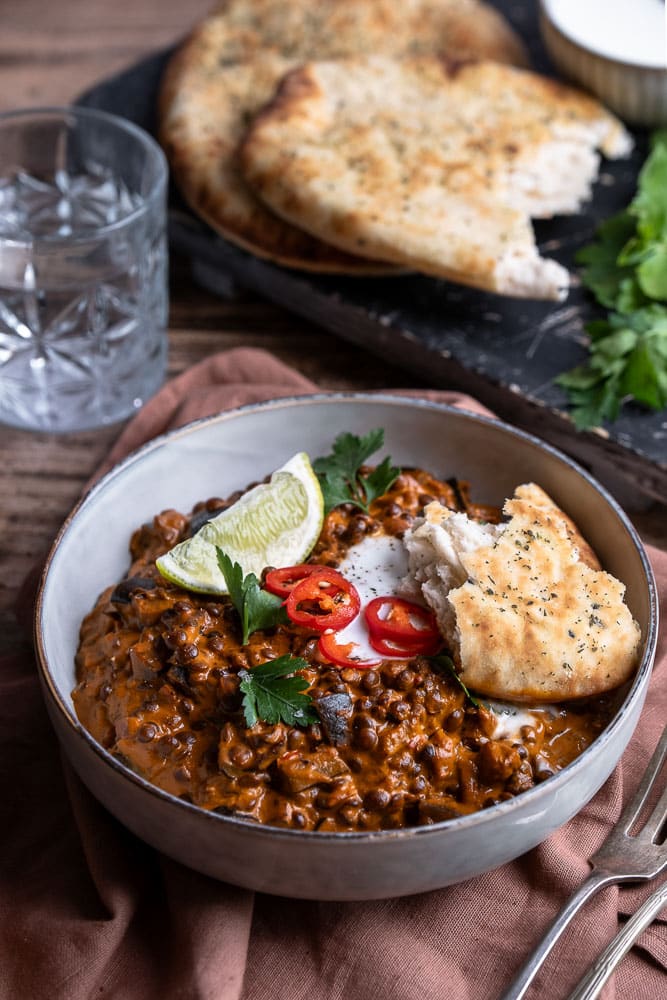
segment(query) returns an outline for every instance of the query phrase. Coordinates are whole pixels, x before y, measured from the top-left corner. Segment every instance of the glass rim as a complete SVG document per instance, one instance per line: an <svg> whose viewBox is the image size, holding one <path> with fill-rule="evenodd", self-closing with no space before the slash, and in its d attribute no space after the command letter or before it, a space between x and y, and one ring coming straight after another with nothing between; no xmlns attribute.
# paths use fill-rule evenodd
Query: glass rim
<svg viewBox="0 0 667 1000"><path fill-rule="evenodd" d="M156 139L140 126L126 118L100 109L74 105L48 105L22 108L0 112L0 130L8 122L34 118L61 118L65 123L68 117L81 121L94 120L123 132L142 146L154 169L155 181L146 195L142 197L141 203L121 218L92 229L84 235L58 236L34 236L28 239L3 235L0 230L0 245L23 247L30 247L36 244L46 244L50 246L82 244L107 235L133 224L148 213L163 196L167 187L169 172L166 156Z"/></svg>

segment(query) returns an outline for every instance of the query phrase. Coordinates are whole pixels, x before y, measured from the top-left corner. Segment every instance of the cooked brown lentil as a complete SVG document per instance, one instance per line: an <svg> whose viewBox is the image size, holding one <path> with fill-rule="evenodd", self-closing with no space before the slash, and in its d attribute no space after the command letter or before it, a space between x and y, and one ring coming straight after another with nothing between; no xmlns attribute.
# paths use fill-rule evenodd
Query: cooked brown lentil
<svg viewBox="0 0 667 1000"><path fill-rule="evenodd" d="M238 498L237 494L225 501L217 497L197 506L189 517L170 509L134 532L130 547L132 561L126 579L104 591L82 625L76 662L78 683L72 697L80 720L102 746L161 789L203 807L271 825L321 831L375 830L431 823L483 809L522 792L562 769L586 748L606 724L614 708L611 696L559 707L555 714L543 713L516 738L493 739L495 720L489 708L472 705L455 679L436 670L426 657L386 661L370 670L339 669L321 660L312 633L294 624L256 632L241 646L237 614L228 599L189 594L163 580L155 566L155 559ZM442 482L423 470L405 470L388 492L372 504L370 516L347 504L329 513L310 561L336 567L351 546L377 531L401 536L427 501L434 499L485 521L498 521L498 509L470 504L466 483ZM322 722L300 729L260 722L247 729L242 712L238 672L285 654L304 657L310 666L303 672Z"/></svg>

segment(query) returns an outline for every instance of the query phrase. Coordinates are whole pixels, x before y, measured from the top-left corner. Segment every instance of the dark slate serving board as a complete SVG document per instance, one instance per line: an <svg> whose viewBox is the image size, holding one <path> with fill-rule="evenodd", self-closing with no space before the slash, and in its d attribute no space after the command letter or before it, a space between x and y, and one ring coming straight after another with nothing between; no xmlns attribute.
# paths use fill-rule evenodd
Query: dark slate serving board
<svg viewBox="0 0 667 1000"><path fill-rule="evenodd" d="M584 323L598 313L584 289L574 286L566 302L558 304L513 300L414 274L389 279L310 275L270 264L226 242L193 216L173 191L170 198L170 237L172 248L191 256L198 278L210 288L225 293L231 279L312 320L335 333L407 368L433 385L469 391L505 419L527 428L577 458L612 488L631 507L641 494L667 501L667 412L653 413L633 405L626 406L619 420L602 431L577 433L567 415L566 397L553 382L555 376L586 358ZM574 252L591 239L598 222L627 204L635 191L638 170L646 151L646 136L638 133L635 151L630 159L604 164L592 200L579 215L535 223L540 252L572 268ZM170 52L160 53L83 94L78 103L122 114L154 133L156 98L160 78ZM536 69L552 72L540 41L535 0L495 0L529 45Z"/></svg>

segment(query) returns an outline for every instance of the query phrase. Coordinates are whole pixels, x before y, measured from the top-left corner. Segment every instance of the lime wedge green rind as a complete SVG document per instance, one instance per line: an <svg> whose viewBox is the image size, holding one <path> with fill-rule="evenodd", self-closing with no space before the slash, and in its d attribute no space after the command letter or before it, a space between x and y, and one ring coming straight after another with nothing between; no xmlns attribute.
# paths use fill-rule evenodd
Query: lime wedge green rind
<svg viewBox="0 0 667 1000"><path fill-rule="evenodd" d="M216 546L224 550L233 562L239 563L245 576L253 572L258 578L266 566L280 567L294 565L304 561L316 543L322 528L324 509L321 488L306 453L300 452L272 475L269 482L257 486L243 495L237 502L204 525L196 535L179 544L157 560L157 568L166 579L186 589L200 593L216 595L228 593L226 583L217 563Z"/></svg>

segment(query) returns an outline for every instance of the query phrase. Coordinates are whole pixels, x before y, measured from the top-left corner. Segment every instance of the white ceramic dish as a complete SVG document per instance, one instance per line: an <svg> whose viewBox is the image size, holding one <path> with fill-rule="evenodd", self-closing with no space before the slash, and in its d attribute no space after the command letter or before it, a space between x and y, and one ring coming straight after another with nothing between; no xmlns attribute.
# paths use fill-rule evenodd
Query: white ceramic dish
<svg viewBox="0 0 667 1000"><path fill-rule="evenodd" d="M652 127L667 124L667 42L664 0L540 0L540 25L544 43L554 63L564 75L592 92L629 124Z"/></svg>
<svg viewBox="0 0 667 1000"><path fill-rule="evenodd" d="M114 815L141 838L183 863L212 876L258 890L294 897L344 900L387 897L423 891L460 881L503 864L541 842L591 798L613 770L638 721L650 674L657 637L657 598L652 573L638 537L620 508L588 475L550 447L503 424L439 405L390 395L335 395L286 399L248 407L195 423L152 442L117 466L88 493L65 523L49 556L37 601L35 631L43 687L50 715L66 754L86 784ZM199 499L229 493L264 475L301 449L314 456L328 452L335 435L344 430L360 434L378 426L385 428L387 451L397 463L420 465L442 475L470 479L475 499L500 504L518 483L533 479L542 485L580 525L607 569L626 582L628 603L643 632L642 660L632 687L610 725L584 754L559 774L521 795L477 814L429 826L373 833L316 833L270 828L201 810L157 789L122 765L94 741L75 718L71 697L79 624L103 588L125 575L131 530L171 505L186 512Z"/></svg>

